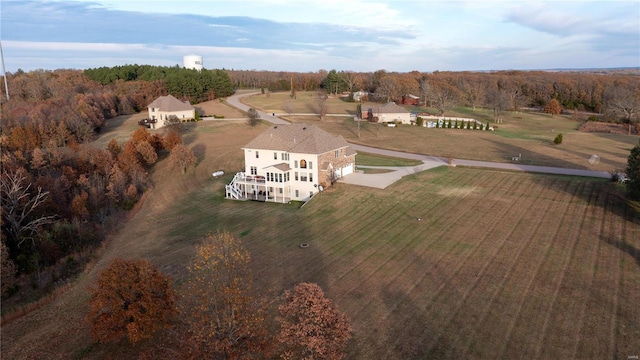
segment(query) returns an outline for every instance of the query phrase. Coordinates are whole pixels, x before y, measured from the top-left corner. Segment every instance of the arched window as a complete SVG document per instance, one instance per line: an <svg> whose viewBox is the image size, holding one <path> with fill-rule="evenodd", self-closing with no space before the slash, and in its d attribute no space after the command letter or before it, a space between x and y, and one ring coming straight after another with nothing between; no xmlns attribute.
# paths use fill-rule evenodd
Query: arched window
<svg viewBox="0 0 640 360"><path fill-rule="evenodd" d="M301 161L300 159L300 168L307 168L307 164L306 160L302 159Z"/></svg>

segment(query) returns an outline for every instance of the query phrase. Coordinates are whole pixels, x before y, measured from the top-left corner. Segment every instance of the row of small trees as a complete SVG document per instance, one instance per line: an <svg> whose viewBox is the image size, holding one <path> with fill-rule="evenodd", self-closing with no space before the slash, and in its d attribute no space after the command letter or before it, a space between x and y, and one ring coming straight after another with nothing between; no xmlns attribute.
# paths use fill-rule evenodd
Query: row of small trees
<svg viewBox="0 0 640 360"><path fill-rule="evenodd" d="M279 301L278 312L279 333L271 335L266 325L268 314L266 298L258 295L253 288L249 254L240 241L227 232L214 235L208 235L202 244L198 246L195 257L188 268L189 273L184 284L175 291L170 278L156 270L149 261L115 259L101 272L90 290L88 319L94 339L101 343L127 341L132 344L152 337L162 329L168 329L160 335L162 344L149 349L153 358L175 358L177 353L182 358L234 359L270 357L276 353L285 359L339 359L343 357L346 344L351 336L352 330L349 319L326 297L317 284L301 283L286 291Z"/></svg>
<svg viewBox="0 0 640 360"><path fill-rule="evenodd" d="M475 121L463 121L451 120L445 119L441 124L439 120L435 122L435 127L438 128L468 129L479 130L489 130L490 128L489 122L485 123L487 124L481 123L479 124ZM423 126L425 121L422 117L418 117L416 122L418 126Z"/></svg>

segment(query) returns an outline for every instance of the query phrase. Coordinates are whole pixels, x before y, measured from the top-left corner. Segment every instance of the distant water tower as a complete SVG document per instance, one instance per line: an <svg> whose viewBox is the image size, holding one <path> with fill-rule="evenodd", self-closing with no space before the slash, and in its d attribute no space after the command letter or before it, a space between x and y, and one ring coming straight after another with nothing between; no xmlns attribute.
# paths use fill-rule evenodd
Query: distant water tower
<svg viewBox="0 0 640 360"><path fill-rule="evenodd" d="M183 57L183 60L184 68L190 69L194 69L199 71L203 69L203 65L202 56L196 55L188 55Z"/></svg>

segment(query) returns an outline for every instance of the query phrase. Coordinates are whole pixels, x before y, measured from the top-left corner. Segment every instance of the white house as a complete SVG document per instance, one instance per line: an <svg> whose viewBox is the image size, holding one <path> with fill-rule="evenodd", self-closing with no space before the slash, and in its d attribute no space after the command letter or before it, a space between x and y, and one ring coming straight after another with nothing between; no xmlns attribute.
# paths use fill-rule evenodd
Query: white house
<svg viewBox="0 0 640 360"><path fill-rule="evenodd" d="M296 123L288 125L273 125L254 139L243 148L245 161L245 171L237 173L231 183L226 186L226 198L242 200L249 199L285 203L291 200L307 201L319 191L332 185L336 180L353 172L355 168L355 152L342 136L335 136L314 125Z"/></svg>
<svg viewBox="0 0 640 360"><path fill-rule="evenodd" d="M187 120L195 118L195 109L191 104L179 100L171 95L161 96L148 105L148 116L149 122L154 129L163 127L168 119L173 116L180 120Z"/></svg>
<svg viewBox="0 0 640 360"><path fill-rule="evenodd" d="M362 118L366 119L370 117L377 117L379 122L399 122L403 124L411 124L411 113L403 107L398 105L393 102L388 102L382 105L378 104L366 104L362 105Z"/></svg>

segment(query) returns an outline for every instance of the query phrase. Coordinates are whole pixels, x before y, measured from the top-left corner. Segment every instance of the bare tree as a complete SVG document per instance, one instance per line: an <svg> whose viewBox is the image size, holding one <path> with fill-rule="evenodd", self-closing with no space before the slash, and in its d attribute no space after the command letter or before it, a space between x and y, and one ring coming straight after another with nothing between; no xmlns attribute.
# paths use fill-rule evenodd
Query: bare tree
<svg viewBox="0 0 640 360"><path fill-rule="evenodd" d="M628 134L630 135L633 121L637 118L640 111L640 92L636 91L636 92L622 87L614 86L606 89L604 95L607 112L608 112L614 116L623 118L628 124Z"/></svg>
<svg viewBox="0 0 640 360"><path fill-rule="evenodd" d="M41 187L38 187L34 195L30 192L31 184L25 184L27 179L23 168L16 171L8 171L4 170L0 179L0 199L2 203L2 215L3 227L5 227L10 241L19 246L26 240L29 239L34 243L34 235L40 231L41 226L54 222L55 216L37 216L33 217L35 210L47 199L49 192L43 191Z"/></svg>
<svg viewBox="0 0 640 360"><path fill-rule="evenodd" d="M458 98L458 94L456 89L448 84L444 83L433 83L431 86L432 89L431 94L431 101L434 106L444 115L445 111L449 109L454 105Z"/></svg>
<svg viewBox="0 0 640 360"><path fill-rule="evenodd" d="M422 76L419 80L419 95L421 99L421 100L425 106L428 106L428 103L431 91L431 85L429 80L427 76Z"/></svg>
<svg viewBox="0 0 640 360"><path fill-rule="evenodd" d="M509 97L505 93L505 92L497 88L491 88L487 93L486 100L488 107L492 109L494 113L494 121L497 123L502 123L502 113L509 108Z"/></svg>
<svg viewBox="0 0 640 360"><path fill-rule="evenodd" d="M323 91L318 91L317 102L317 108L320 119L322 121L328 112L329 106L327 103L328 98L327 94Z"/></svg>
<svg viewBox="0 0 640 360"><path fill-rule="evenodd" d="M288 113L289 116L293 113L294 109L294 104L292 100L287 100L283 105L283 110Z"/></svg>
<svg viewBox="0 0 640 360"><path fill-rule="evenodd" d="M338 75L344 82L347 86L349 93L353 93L353 90L359 80L359 76L355 73L352 71L341 71Z"/></svg>

